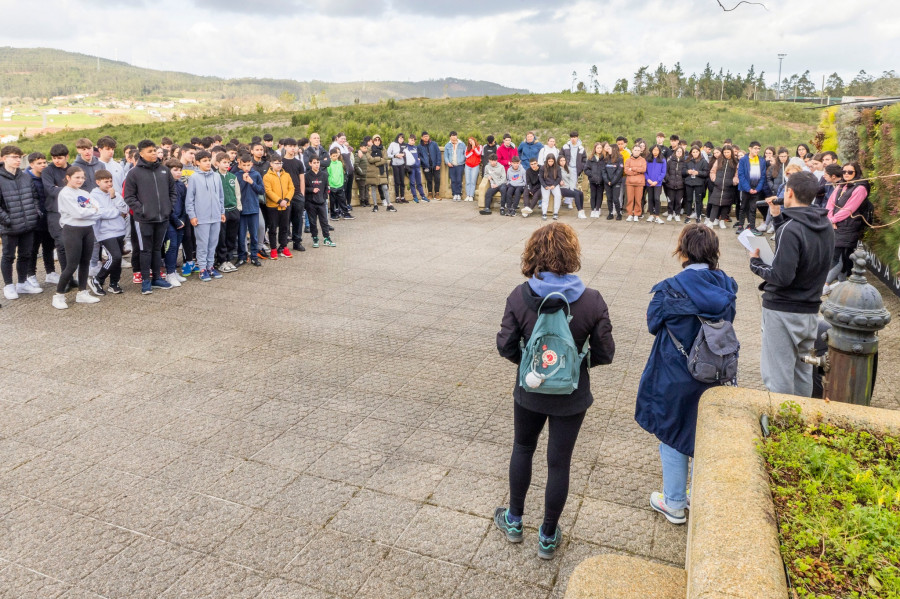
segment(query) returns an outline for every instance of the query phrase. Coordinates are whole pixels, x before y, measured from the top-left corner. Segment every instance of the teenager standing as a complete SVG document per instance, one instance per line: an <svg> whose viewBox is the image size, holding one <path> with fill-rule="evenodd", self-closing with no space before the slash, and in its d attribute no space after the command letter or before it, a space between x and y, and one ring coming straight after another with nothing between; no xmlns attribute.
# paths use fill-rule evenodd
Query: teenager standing
<svg viewBox="0 0 900 599"><path fill-rule="evenodd" d="M713 187L709 197L710 214L705 224L710 228L717 225L722 229L726 228L724 220L736 198L739 180L737 170L738 162L731 145L725 145L711 167L709 177ZM744 229L738 224L737 231L739 232Z"/></svg>
<svg viewBox="0 0 900 599"><path fill-rule="evenodd" d="M604 191L603 178L603 173L606 167L606 161L603 154L603 144L600 142L596 142L593 147L590 158L586 161L584 170L588 180L590 192L591 211L590 218L598 218L600 213Z"/></svg>
<svg viewBox="0 0 900 599"><path fill-rule="evenodd" d="M603 150L603 155L605 162L605 169L603 175L603 182L607 200L608 213L607 220L612 220L615 213L615 220L622 220L622 180L624 172L624 160L619 149L608 143L604 143Z"/></svg>
<svg viewBox="0 0 900 599"><path fill-rule="evenodd" d="M684 149L677 145L667 160L666 176L664 182L664 188L668 203L668 213L667 220L677 222L681 222L681 213L689 211L689 207L685 205L685 187L682 173L684 162Z"/></svg>
<svg viewBox="0 0 900 599"><path fill-rule="evenodd" d="M34 232L38 224L40 216L38 204L35 198L31 176L21 168L22 150L15 146L5 146L0 151L0 159L4 163L0 170L0 240L2 240L2 257L0 261L4 283L4 297L11 300L18 299L19 293L30 294L42 293L42 288L28 282L28 269L34 242ZM18 284L14 284L12 273L12 266L15 261Z"/></svg>
<svg viewBox="0 0 900 599"><path fill-rule="evenodd" d="M647 161L641 156L642 150L639 145L635 145L631 155L624 163L625 184L627 200L626 207L626 211L628 215L627 221L638 221L642 213L642 208L641 204L646 181L645 176L647 169Z"/></svg>
<svg viewBox="0 0 900 599"><path fill-rule="evenodd" d="M456 131L451 131L449 135L449 140L444 149L444 161L448 168L453 201L461 201L463 175L464 173L466 158L466 145L462 143L459 139Z"/></svg>
<svg viewBox="0 0 900 599"><path fill-rule="evenodd" d="M662 184L666 174L666 160L663 154L663 147L659 145L655 145L650 148L645 176L645 181L646 195L648 199L648 211L647 222L654 222L658 224L664 224L660 217Z"/></svg>
<svg viewBox="0 0 900 599"><path fill-rule="evenodd" d="M82 189L85 173L79 166L72 166L67 171L67 185L59 192L58 201L63 241L66 248L68 260L57 285L56 293L52 299L52 307L59 309L68 308L65 295L76 269L78 273L78 292L76 296L76 303L96 303L100 300L87 291L89 266L94 242L93 224L100 216L99 207L86 190Z"/></svg>
<svg viewBox="0 0 900 599"><path fill-rule="evenodd" d="M395 201L398 203L408 203L405 197L406 145L404 134L398 134L393 142L388 146L387 153L387 157L390 161L394 184L395 194Z"/></svg>
<svg viewBox="0 0 900 599"><path fill-rule="evenodd" d="M466 194L465 201L474 201L478 177L480 172L483 149L473 137L468 137L465 153L465 172Z"/></svg>

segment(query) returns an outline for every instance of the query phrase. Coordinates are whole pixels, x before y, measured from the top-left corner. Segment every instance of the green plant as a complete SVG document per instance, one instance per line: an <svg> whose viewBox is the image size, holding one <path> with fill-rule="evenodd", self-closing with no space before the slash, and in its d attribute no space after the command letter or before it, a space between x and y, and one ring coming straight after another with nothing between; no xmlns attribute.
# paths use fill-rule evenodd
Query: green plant
<svg viewBox="0 0 900 599"><path fill-rule="evenodd" d="M781 550L796 597L807 599L851 598L858 599L900 599L900 440L859 430L846 429L825 423L805 424L800 417L799 405L785 403L770 428L771 434L760 446L769 473L771 489L780 526Z"/></svg>

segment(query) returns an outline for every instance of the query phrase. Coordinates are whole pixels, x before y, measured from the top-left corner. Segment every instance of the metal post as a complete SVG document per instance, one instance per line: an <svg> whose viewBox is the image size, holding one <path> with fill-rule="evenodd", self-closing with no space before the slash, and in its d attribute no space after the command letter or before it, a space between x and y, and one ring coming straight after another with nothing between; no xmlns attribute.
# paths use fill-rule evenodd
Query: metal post
<svg viewBox="0 0 900 599"><path fill-rule="evenodd" d="M777 56L779 60L779 66L777 88L777 95L776 99L780 100L782 95L781 93L782 89L782 81L781 77L782 71L782 60L788 55L780 52Z"/></svg>

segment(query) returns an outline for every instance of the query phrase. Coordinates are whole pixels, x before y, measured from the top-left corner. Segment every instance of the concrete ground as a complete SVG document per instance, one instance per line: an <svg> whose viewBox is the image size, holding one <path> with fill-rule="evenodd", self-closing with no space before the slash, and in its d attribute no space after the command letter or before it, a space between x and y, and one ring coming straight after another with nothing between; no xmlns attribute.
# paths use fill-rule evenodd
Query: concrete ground
<svg viewBox="0 0 900 599"><path fill-rule="evenodd" d="M569 500L562 521L567 540L554 561L536 559L536 525L540 522L546 464L539 458L526 509L526 543L512 546L490 525L492 509L506 502L515 367L497 356L495 338L507 293L523 279L517 268L525 240L541 220L478 215L473 205L448 202L401 206L396 214L357 209L358 220L336 224L335 247L309 251L203 285L194 277L183 288L142 297L129 281L126 294L59 312L50 307L51 291L2 304L0 330L0 597L28 598L151 597L397 597L560 598L573 567L588 556L609 552L634 554L681 567L685 560L686 528L671 525L648 508L648 495L661 486L656 441L633 423L634 395L652 340L644 325L650 286L680 269L671 255L680 226L576 219L573 211L562 216L580 232L584 253L582 277L609 302L617 349L614 364L591 371L595 398L576 447ZM742 344L741 385L759 389L760 300L744 253L729 230L723 232L723 267L740 285L737 328ZM900 361L900 301L885 294L895 320L882 335L882 363L875 404L898 409L900 376L883 365Z"/></svg>

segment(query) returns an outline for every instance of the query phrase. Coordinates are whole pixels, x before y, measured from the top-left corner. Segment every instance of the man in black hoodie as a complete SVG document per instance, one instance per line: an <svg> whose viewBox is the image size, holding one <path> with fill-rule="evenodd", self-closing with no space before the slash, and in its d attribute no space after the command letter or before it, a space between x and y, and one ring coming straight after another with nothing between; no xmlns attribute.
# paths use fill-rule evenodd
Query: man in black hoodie
<svg viewBox="0 0 900 599"><path fill-rule="evenodd" d="M803 362L801 358L811 352L817 335L817 315L834 245L834 231L825 209L811 206L819 186L816 177L807 171L792 174L786 184L783 209L769 200L769 206L775 228L776 252L771 266L760 260L758 249L751 253L750 266L752 271L765 280L759 287L763 291L761 371L764 383L770 392L810 397L813 389L813 366Z"/></svg>

